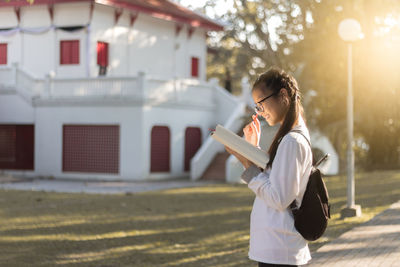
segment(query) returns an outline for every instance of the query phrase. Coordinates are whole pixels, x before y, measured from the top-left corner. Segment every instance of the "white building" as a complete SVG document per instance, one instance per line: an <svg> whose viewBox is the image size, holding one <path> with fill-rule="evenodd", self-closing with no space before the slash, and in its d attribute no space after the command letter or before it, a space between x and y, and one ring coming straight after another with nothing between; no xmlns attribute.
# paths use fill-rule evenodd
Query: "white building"
<svg viewBox="0 0 400 267"><path fill-rule="evenodd" d="M223 146L209 137L209 129L220 123L235 132L242 126L245 103L228 93L214 82L206 82L206 31L220 31L224 28L218 23L167 0L35 0L33 6L23 0L0 1L0 172L26 176L86 179L139 180L159 179L188 176L194 179L200 178L216 155L224 150ZM228 176L233 173L228 169ZM238 171L233 176L238 177Z"/></svg>
<svg viewBox="0 0 400 267"><path fill-rule="evenodd" d="M236 131L241 123L237 118L243 113L243 104L217 85L206 82L206 33L210 30L224 30L220 24L166 0L143 1L139 0L47 0L36 0L32 6L24 0L0 1L0 168L2 172L20 175L62 178L128 180L161 179L189 175L190 166L192 179L198 179L215 155L222 148L209 140L209 129L220 123ZM191 162L199 146L203 146Z"/></svg>

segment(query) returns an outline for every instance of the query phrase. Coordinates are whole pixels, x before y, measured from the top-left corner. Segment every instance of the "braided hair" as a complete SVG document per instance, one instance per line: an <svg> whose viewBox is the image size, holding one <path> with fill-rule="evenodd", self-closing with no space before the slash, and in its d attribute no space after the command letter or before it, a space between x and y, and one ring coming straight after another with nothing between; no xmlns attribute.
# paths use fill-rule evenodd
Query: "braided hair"
<svg viewBox="0 0 400 267"><path fill-rule="evenodd" d="M282 124L276 134L270 147L268 151L269 157L269 161L267 164L267 168L271 168L272 164L277 152L278 146L283 137L292 129L300 114L304 115L304 111L301 102L301 97L297 82L293 77L282 70L276 67L272 67L267 71L259 76L253 85L252 91L259 90L265 91L269 89L275 94L274 97L277 98L279 93L281 89L286 89L289 99L289 107Z"/></svg>

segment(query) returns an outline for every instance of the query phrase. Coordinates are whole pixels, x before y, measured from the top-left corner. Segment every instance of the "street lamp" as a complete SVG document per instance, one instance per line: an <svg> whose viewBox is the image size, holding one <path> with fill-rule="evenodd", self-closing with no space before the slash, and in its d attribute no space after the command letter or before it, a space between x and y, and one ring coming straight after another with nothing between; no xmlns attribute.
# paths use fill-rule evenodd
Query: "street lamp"
<svg viewBox="0 0 400 267"><path fill-rule="evenodd" d="M361 205L355 205L355 193L354 170L354 162L353 139L353 126L354 122L353 113L353 103L352 80L352 42L359 40L363 38L361 27L358 21L354 19L345 19L339 23L338 31L339 35L343 41L347 42L348 46L348 84L347 107L347 135L348 139L347 152L347 205L341 212L341 218L350 217L361 216Z"/></svg>

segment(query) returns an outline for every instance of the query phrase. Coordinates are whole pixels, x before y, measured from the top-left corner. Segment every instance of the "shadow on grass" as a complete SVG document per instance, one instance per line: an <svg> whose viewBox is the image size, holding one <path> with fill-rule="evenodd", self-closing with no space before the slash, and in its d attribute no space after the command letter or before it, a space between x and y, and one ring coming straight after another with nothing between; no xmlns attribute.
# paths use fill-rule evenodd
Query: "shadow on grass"
<svg viewBox="0 0 400 267"><path fill-rule="evenodd" d="M10 262L17 266L29 263L35 266L67 266L76 264L82 266L181 266L194 264L196 266L212 266L218 262L219 266L243 266L249 263L247 256L249 218L253 197L244 186L231 186L224 185L210 187L181 189L130 195L117 195L108 196L76 194L61 194L37 192L2 191L1 214L3 219L0 224L0 264L10 266Z"/></svg>
<svg viewBox="0 0 400 267"><path fill-rule="evenodd" d="M0 199L0 266L6 266L180 266L256 266L247 257L250 212L255 195L244 185L229 185L219 184L205 187L186 188L136 194L118 195L95 195L13 191L3 190ZM364 217L341 220L339 216L341 208L346 202L346 177L330 177L326 180L332 202L332 219L324 237L309 245L312 251L325 244L356 225L366 221L399 199L400 175L395 172L381 172L356 175L356 203L362 205Z"/></svg>

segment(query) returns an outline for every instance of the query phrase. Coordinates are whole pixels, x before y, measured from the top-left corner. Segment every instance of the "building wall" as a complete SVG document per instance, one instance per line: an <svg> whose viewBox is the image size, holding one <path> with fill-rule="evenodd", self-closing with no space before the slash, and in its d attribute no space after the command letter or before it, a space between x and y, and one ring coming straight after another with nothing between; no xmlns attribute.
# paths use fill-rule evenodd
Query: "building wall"
<svg viewBox="0 0 400 267"><path fill-rule="evenodd" d="M21 62L22 60L21 34L13 34L11 35L0 35L0 43L7 43L8 45L7 50L8 48L8 56L7 65L11 65L12 62ZM5 8L0 8L0 28L12 28L18 26L18 21L13 8L9 7Z"/></svg>
<svg viewBox="0 0 400 267"><path fill-rule="evenodd" d="M16 94L0 94L0 124L33 124L35 120L35 115L34 108L21 97Z"/></svg>
<svg viewBox="0 0 400 267"><path fill-rule="evenodd" d="M34 101L34 106L16 93L7 92L0 95L0 123L23 124L34 124L35 134L35 167L33 171L22 171L28 175L62 178L116 179L135 180L166 178L188 175L184 170L185 132L187 127L201 127L203 142L207 137L209 128L215 126L216 120L212 102L209 106L191 106L187 100L184 104L168 103L170 104L148 103L143 106L137 102L128 104L121 102L110 103L87 98L84 105L77 102L73 104L68 100L46 100ZM0 42L8 42L8 65L17 62L21 68L36 77L41 78L52 72L59 78L76 78L88 76L97 77L98 73L96 46L98 41L109 42L109 67L106 76L135 76L142 71L148 76L168 80L175 78L191 78L191 57L199 57L199 80L205 80L206 46L204 29L197 29L189 36L188 27L184 26L177 36L175 22L162 20L140 13L131 29L129 12L125 10L116 25L114 25L114 9L97 3L94 8L91 24L89 28L72 32L51 29L44 33L36 34L18 32L8 36L0 35ZM81 173L63 173L62 168L62 160L63 128L64 124L100 125L120 125L120 170L118 175ZM171 135L170 173L150 173L151 128L158 125L169 127ZM89 23L90 3L66 3L54 5L54 26L83 26ZM47 6L21 6L21 27L37 30L46 28L52 24ZM78 65L60 65L60 40L80 40L80 60ZM11 28L19 25L13 8L0 8L0 28Z"/></svg>
<svg viewBox="0 0 400 267"><path fill-rule="evenodd" d="M92 28L92 37L91 46L96 46L97 41L104 41L110 43L110 66L107 72L111 75L135 75L141 71L154 76L165 79L169 79L173 77L186 78L190 78L190 61L192 56L200 57L200 75L199 79L205 80L206 39L204 29L196 29L190 37L188 35L188 29L185 25L177 36L176 33L176 23L154 18L140 12L131 29L130 24L130 12L125 10L120 17L117 24L114 26L114 9L108 6L96 5L94 10ZM91 64L91 75L96 76L98 72L95 54L93 54Z"/></svg>
<svg viewBox="0 0 400 267"><path fill-rule="evenodd" d="M45 176L53 176L59 178L82 178L105 179L123 179L128 180L139 179L143 179L141 167L145 161L140 154L142 143L142 132L140 131L142 122L141 117L141 107L75 107L72 109L69 107L38 107L37 112L35 140L36 147L35 154L35 170L38 175ZM120 125L120 170L119 175L100 174L90 173L66 173L62 172L62 148L63 124L102 125Z"/></svg>
<svg viewBox="0 0 400 267"><path fill-rule="evenodd" d="M142 71L148 74L162 79L181 78L191 78L191 57L199 57L199 80L206 80L206 43L205 30L198 28L189 36L188 27L184 26L177 36L176 31L176 23L169 21L158 19L142 13L139 14L131 29L130 24L130 10L124 10L116 25L114 18L114 8L98 4L94 6L92 20L90 21L90 5L87 1L83 3L66 3L54 5L54 25L63 27L88 25L90 23L90 28L71 32L51 29L47 32L38 34L26 33L17 33L10 36L0 36L0 42L9 42L8 63L19 62L21 67L39 77L43 77L51 72L55 73L57 77L75 77L98 76L97 56L96 49L98 41L108 42L110 46L108 76L135 76ZM37 29L49 27L52 23L47 6L38 5L21 7L21 28ZM60 40L80 40L80 60L79 65L60 65ZM11 28L19 25L13 8L0 8L0 28Z"/></svg>
<svg viewBox="0 0 400 267"><path fill-rule="evenodd" d="M80 2L74 2L70 3L66 3L58 4L54 6L54 24L57 25L70 26L74 26L87 25L90 21L90 3L88 2L78 3ZM43 7L46 8L48 7Z"/></svg>
<svg viewBox="0 0 400 267"><path fill-rule="evenodd" d="M143 169L143 177L149 177L149 179L158 179L176 177L187 175L189 174L184 171L185 131L187 127L197 127L201 128L202 144L209 135L208 129L214 127L215 123L212 109L205 110L195 109L167 107L146 107L145 105L143 112L143 148L141 155L145 159ZM154 126L169 126L171 136L170 145L170 160L170 173L150 173L150 161L151 131Z"/></svg>
<svg viewBox="0 0 400 267"><path fill-rule="evenodd" d="M189 175L184 171L185 141L185 131L187 127L200 127L203 143L208 136L209 130L215 124L212 110L183 109L167 107L116 107L109 106L105 107L76 107L72 109L68 107L41 106L36 109L36 120L19 120L25 123L33 123L35 127L35 167L33 172L24 171L24 173L31 173L36 176L63 178L88 179L110 179L137 180L160 179ZM97 173L74 173L62 171L62 163L63 125L120 125L120 170L118 175ZM170 173L150 173L151 131L154 126L167 126L170 130L171 137L170 144ZM176 120L177 116L181 119Z"/></svg>
<svg viewBox="0 0 400 267"><path fill-rule="evenodd" d="M19 33L21 44L21 65L24 69L34 73L37 77L42 77L49 72L49 70L53 69L54 45L54 31L50 30L44 34ZM46 6L34 6L30 7L22 7L20 13L20 19L21 17L20 26L22 28L32 28L49 27L51 24L49 13Z"/></svg>

